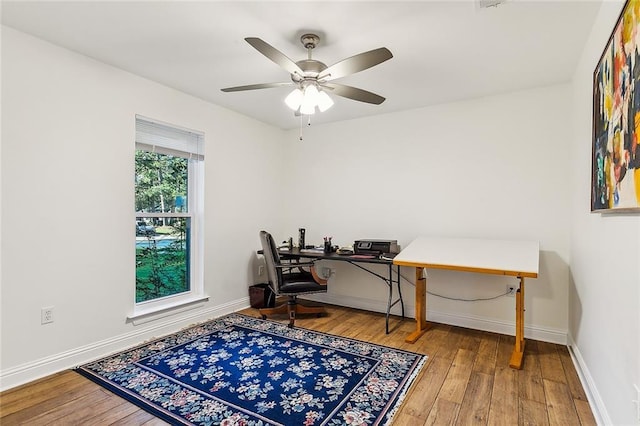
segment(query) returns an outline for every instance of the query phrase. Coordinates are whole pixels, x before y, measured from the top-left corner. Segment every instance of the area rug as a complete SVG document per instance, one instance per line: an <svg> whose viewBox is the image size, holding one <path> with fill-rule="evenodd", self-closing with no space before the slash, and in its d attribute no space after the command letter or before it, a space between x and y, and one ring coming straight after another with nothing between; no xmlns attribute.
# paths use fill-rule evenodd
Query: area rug
<svg viewBox="0 0 640 426"><path fill-rule="evenodd" d="M237 314L231 314L79 367L76 371L171 424L234 425L388 425L427 358L419 354L300 328L289 328L284 324Z"/></svg>

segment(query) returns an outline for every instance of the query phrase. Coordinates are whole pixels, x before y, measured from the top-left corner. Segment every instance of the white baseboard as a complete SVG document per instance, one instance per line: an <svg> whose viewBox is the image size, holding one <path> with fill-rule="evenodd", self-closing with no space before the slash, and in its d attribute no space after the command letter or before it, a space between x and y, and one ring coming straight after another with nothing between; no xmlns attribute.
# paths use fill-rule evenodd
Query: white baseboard
<svg viewBox="0 0 640 426"><path fill-rule="evenodd" d="M568 335L568 342L569 352L571 356L581 383L584 389L596 421L598 425L609 425L613 424L609 416L604 403L600 395L588 368L576 344L571 335Z"/></svg>
<svg viewBox="0 0 640 426"><path fill-rule="evenodd" d="M515 335L515 322L495 320L495 319L466 315L459 315L454 313L450 313L427 311L427 319L435 322L490 332L507 335ZM547 328L533 325L529 326L525 325L524 332L525 338L563 345L567 345L567 331L563 330Z"/></svg>
<svg viewBox="0 0 640 426"><path fill-rule="evenodd" d="M175 315L163 317L152 325L142 328L137 328L127 333L43 358L38 360L0 371L0 392L20 385L94 360L158 337L178 331L190 325L225 315L249 307L249 298L245 297L228 303L201 310L188 310Z"/></svg>
<svg viewBox="0 0 640 426"><path fill-rule="evenodd" d="M489 318L428 310L427 317L428 321L508 335L515 335L515 321L502 321ZM304 296L308 299L331 304L382 313L386 313L386 301L377 300L341 295L333 295L328 293ZM567 344L567 330L554 329L532 325L525 326L525 337L535 340L565 345ZM415 318L415 306L405 303L405 317ZM401 315L400 305L395 305L390 312L394 315Z"/></svg>

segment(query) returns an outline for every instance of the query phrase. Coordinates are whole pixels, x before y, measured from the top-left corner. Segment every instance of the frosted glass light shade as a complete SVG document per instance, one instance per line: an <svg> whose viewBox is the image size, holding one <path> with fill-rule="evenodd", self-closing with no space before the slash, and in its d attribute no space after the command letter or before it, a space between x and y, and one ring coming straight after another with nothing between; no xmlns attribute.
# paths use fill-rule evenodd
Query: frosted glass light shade
<svg viewBox="0 0 640 426"><path fill-rule="evenodd" d="M300 112L306 115L310 115L315 113L315 108L318 102L319 93L315 85L307 85L304 90L304 96L300 108Z"/></svg>
<svg viewBox="0 0 640 426"><path fill-rule="evenodd" d="M322 112L323 112L330 108L335 102L328 95L325 91L319 90L315 83L314 83L304 85L302 89L298 88L294 89L284 100L286 105L291 109L295 111L299 110L301 114L307 115L311 115L315 113L316 107Z"/></svg>
<svg viewBox="0 0 640 426"><path fill-rule="evenodd" d="M303 93L300 89L296 88L285 98L285 104L291 109L295 111L299 109L303 99Z"/></svg>
<svg viewBox="0 0 640 426"><path fill-rule="evenodd" d="M322 91L320 91L318 95L318 100L317 104L320 111L323 112L330 108L334 103L334 101L328 96L326 92Z"/></svg>
<svg viewBox="0 0 640 426"><path fill-rule="evenodd" d="M313 115L315 112L315 105L303 103L300 107L300 113L306 115Z"/></svg>

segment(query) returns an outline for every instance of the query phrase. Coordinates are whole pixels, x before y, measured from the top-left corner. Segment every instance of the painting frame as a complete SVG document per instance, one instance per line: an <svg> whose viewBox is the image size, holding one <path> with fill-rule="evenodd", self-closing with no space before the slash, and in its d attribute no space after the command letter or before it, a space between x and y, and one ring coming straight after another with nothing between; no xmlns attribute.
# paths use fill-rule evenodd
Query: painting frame
<svg viewBox="0 0 640 426"><path fill-rule="evenodd" d="M620 212L640 212L640 0L627 0L624 5L602 54L593 73L591 196L591 212L599 213Z"/></svg>

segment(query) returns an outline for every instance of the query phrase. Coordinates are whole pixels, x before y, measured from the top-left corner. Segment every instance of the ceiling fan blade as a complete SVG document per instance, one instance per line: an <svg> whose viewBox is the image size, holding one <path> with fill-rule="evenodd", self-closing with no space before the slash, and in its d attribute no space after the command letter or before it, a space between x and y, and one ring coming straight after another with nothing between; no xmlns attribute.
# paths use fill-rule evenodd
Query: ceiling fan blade
<svg viewBox="0 0 640 426"><path fill-rule="evenodd" d="M304 77L304 71L293 61L281 52L259 38L252 37L248 37L244 39L253 47L265 56L278 65L289 72L291 74L297 74Z"/></svg>
<svg viewBox="0 0 640 426"><path fill-rule="evenodd" d="M318 78L319 79L333 80L362 71L379 64L393 57L392 53L388 49L383 47L369 51L350 57L330 66L326 69L322 71Z"/></svg>
<svg viewBox="0 0 640 426"><path fill-rule="evenodd" d="M324 83L320 86L330 89L332 94L358 101L378 105L385 101L385 98L374 93L361 89L349 86L333 83Z"/></svg>
<svg viewBox="0 0 640 426"><path fill-rule="evenodd" d="M268 83L256 84L240 86L225 88L221 89L221 91L226 92L231 92L251 90L270 88L286 86L291 86L294 84L291 82L280 82L278 83Z"/></svg>

